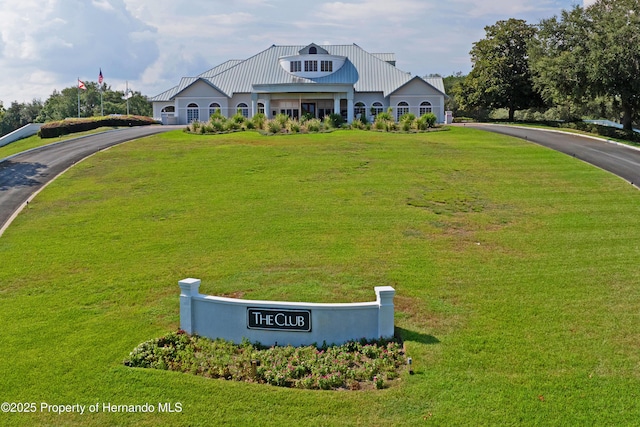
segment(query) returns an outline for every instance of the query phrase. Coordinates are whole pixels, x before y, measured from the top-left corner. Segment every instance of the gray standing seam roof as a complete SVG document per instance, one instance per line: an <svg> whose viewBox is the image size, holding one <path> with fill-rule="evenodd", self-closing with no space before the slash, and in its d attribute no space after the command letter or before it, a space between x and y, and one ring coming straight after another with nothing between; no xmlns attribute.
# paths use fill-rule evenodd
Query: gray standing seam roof
<svg viewBox="0 0 640 427"><path fill-rule="evenodd" d="M400 70L386 61L390 58L396 59L393 54L370 54L355 44L350 45L333 45L321 46L332 55L347 57L344 65L332 74L317 78L302 78L289 73L280 66L279 58L296 55L306 46L273 46L245 60L230 60L201 74L197 77L183 78L179 85L154 97L150 101L169 101L187 87L200 78L206 79L210 84L230 97L237 93L252 93L253 85L304 84L353 84L356 92L382 92L385 97L414 78L410 74ZM434 79L426 79L426 81L444 94L443 86Z"/></svg>

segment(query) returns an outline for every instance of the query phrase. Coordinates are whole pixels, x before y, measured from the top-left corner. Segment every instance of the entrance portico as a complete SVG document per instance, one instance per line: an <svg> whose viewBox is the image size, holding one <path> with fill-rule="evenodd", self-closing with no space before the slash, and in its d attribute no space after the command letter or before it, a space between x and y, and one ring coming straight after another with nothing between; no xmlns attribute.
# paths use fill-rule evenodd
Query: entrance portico
<svg viewBox="0 0 640 427"><path fill-rule="evenodd" d="M300 85L253 85L254 90L251 95L252 115L258 113L258 103L264 104L265 115L270 118L277 114L282 113L295 117L295 109L300 116L307 113L316 118L322 118L330 113L342 114L347 122L353 121L354 99L354 90L352 85L338 85L302 84Z"/></svg>

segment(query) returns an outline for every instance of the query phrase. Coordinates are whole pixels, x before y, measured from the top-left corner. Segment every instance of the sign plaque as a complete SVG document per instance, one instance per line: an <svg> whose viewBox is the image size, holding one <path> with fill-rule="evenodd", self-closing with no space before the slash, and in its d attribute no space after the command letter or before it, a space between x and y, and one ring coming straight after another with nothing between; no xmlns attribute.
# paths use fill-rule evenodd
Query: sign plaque
<svg viewBox="0 0 640 427"><path fill-rule="evenodd" d="M290 331L311 332L311 310L294 310L263 308L247 308L247 329L260 329Z"/></svg>

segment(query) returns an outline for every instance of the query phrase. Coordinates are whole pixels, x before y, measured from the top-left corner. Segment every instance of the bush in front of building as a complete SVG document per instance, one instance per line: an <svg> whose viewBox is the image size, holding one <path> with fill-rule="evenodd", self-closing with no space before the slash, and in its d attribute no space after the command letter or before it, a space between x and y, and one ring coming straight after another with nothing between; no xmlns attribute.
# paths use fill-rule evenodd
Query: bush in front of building
<svg viewBox="0 0 640 427"><path fill-rule="evenodd" d="M265 115L261 113L248 120L240 112L229 118L224 117L219 111L211 115L209 121L205 123L199 122L190 123L185 129L186 132L198 134L213 134L249 130L254 130L267 135L294 133L306 133L329 132L335 129L347 128L365 130L375 130L387 132L401 131L406 132L428 131L436 126L437 117L432 113L427 113L418 118L412 113L404 114L396 124L391 108L389 111L380 113L375 117L375 121L371 124L364 118L356 118L350 125L346 125L343 117L339 114L330 114L321 119L305 115L299 120L292 118L285 114L278 114L272 119L267 119Z"/></svg>
<svg viewBox="0 0 640 427"><path fill-rule="evenodd" d="M50 122L43 125L38 134L42 138L52 138L73 133L93 130L102 127L123 127L142 126L156 124L160 124L159 122L149 117L129 115L115 115L111 116L104 116L84 118L70 118L63 120Z"/></svg>

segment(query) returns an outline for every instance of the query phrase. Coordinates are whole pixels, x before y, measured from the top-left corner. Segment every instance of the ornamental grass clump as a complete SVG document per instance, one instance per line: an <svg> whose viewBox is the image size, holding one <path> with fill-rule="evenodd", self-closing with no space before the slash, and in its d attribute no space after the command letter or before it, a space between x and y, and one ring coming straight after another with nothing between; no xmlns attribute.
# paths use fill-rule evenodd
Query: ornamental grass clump
<svg viewBox="0 0 640 427"><path fill-rule="evenodd" d="M325 344L319 348L315 346L291 347L264 347L244 341L238 345L220 339L212 340L194 335L190 335L181 330L143 343L132 351L125 365L135 367L177 371L213 378L269 384L274 386L307 389L335 390L340 389L359 390L365 388L378 388L399 377L400 369L407 364L402 344L395 340L352 341L339 346L329 346Z"/></svg>

